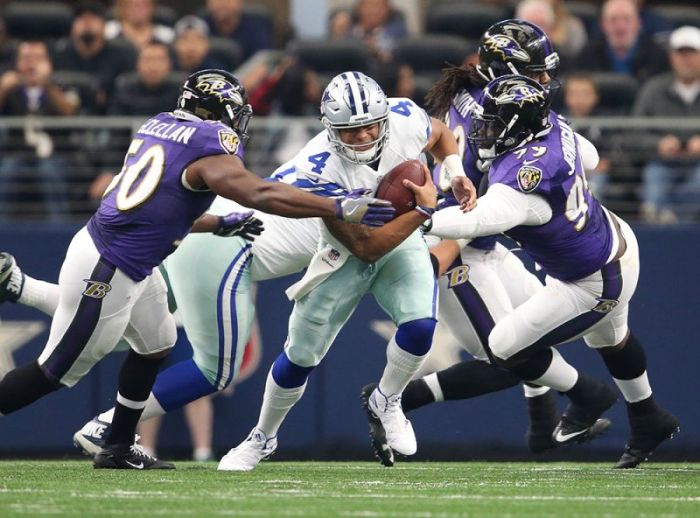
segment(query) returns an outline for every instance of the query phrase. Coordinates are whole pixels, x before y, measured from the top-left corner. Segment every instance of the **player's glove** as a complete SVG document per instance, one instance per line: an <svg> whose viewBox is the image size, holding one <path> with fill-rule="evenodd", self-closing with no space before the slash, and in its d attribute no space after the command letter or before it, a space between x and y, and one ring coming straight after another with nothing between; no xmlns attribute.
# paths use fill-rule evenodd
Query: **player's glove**
<svg viewBox="0 0 700 518"><path fill-rule="evenodd" d="M253 211L245 212L233 212L223 216L218 216L218 227L214 232L215 235L225 237L241 237L249 241L253 241L255 237L260 235L264 229L263 222L259 219L253 216Z"/></svg>
<svg viewBox="0 0 700 518"><path fill-rule="evenodd" d="M371 192L369 189L357 189L349 192L346 196L336 199L336 218L351 223L360 223L374 227L380 227L393 218L395 213L395 209L389 201L365 196Z"/></svg>

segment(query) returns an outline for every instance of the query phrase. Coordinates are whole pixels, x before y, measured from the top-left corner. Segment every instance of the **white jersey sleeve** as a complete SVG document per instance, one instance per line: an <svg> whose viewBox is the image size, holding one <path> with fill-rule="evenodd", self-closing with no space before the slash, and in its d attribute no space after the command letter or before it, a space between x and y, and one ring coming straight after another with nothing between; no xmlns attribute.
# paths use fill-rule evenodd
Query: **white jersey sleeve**
<svg viewBox="0 0 700 518"><path fill-rule="evenodd" d="M320 218L293 219L255 211L255 216L264 222L264 231L252 242L251 280L260 281L285 276L298 272L307 267L317 248L320 231ZM218 215L224 215L234 211L245 211L249 209L233 201L221 197L217 197L210 209L210 213Z"/></svg>

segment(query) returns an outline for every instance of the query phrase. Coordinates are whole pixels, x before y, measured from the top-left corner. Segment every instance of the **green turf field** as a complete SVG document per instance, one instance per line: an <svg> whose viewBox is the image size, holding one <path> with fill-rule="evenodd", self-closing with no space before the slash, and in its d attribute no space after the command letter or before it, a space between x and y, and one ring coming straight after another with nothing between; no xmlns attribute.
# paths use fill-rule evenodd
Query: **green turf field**
<svg viewBox="0 0 700 518"><path fill-rule="evenodd" d="M218 473L215 462L203 465L181 461L176 471L95 471L87 461L0 461L0 517L51 516L109 517L116 516L248 516L261 517L310 516L384 517L521 516L566 518L575 516L588 517L700 516L700 464L648 464L639 470L613 471L608 464L538 463L405 463L389 469L371 463L267 462L251 473Z"/></svg>

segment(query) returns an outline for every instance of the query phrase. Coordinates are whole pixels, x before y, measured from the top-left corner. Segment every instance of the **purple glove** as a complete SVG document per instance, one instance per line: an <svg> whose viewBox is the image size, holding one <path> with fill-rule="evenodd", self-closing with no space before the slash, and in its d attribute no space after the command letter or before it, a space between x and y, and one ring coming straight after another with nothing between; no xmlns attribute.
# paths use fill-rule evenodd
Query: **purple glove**
<svg viewBox="0 0 700 518"><path fill-rule="evenodd" d="M349 192L346 196L336 199L336 218L351 223L359 223L374 227L380 227L394 218L395 210L390 201L365 196L371 191L368 189L356 189Z"/></svg>
<svg viewBox="0 0 700 518"><path fill-rule="evenodd" d="M233 212L226 215L218 217L218 227L214 234L218 236L227 237L231 237L235 236L240 237L249 241L253 241L255 237L260 235L264 229L263 222L257 218L253 216L253 211L245 212Z"/></svg>

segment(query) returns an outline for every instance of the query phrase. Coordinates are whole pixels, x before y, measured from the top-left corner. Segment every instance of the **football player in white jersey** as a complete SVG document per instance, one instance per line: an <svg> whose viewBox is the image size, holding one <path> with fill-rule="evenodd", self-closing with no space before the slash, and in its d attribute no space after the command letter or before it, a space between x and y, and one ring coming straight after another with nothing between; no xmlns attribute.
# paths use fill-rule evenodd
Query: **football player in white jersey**
<svg viewBox="0 0 700 518"><path fill-rule="evenodd" d="M417 208L398 217L377 231L349 225L337 225L324 217L319 248L302 280L287 291L295 301L285 349L275 361L268 375L259 420L247 438L220 460L219 470L248 471L276 450L278 429L290 409L302 397L308 375L322 360L336 336L364 294L370 292L399 328L387 346L387 365L376 389L367 400L369 408L384 426L389 446L406 456L415 453L417 447L413 429L401 410L401 392L423 362L430 348L436 320L437 287L427 247L418 228L434 211L436 191L425 167L426 181L422 187L403 181L416 195ZM346 72L335 77L325 89L321 103L322 121L326 129L314 137L279 174L296 174L296 187L306 187L316 193L327 191L375 190L383 176L399 163L417 158L426 150L448 167L456 167L466 204L472 204L475 197L473 185L463 174L456 140L444 123L430 117L411 100L403 98L388 99L374 80L358 72Z"/></svg>

